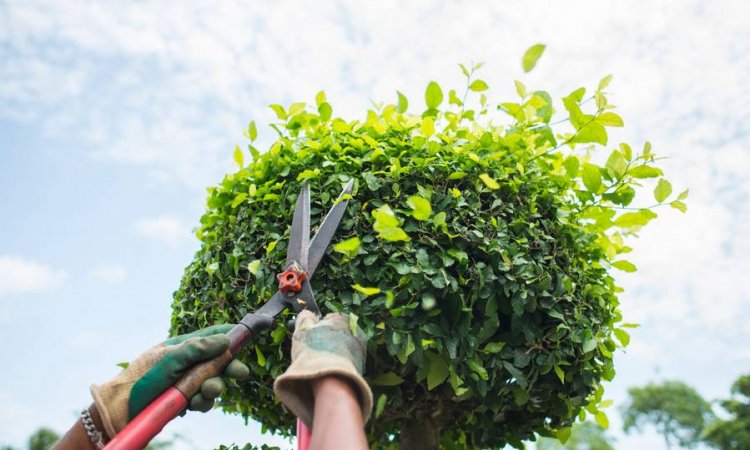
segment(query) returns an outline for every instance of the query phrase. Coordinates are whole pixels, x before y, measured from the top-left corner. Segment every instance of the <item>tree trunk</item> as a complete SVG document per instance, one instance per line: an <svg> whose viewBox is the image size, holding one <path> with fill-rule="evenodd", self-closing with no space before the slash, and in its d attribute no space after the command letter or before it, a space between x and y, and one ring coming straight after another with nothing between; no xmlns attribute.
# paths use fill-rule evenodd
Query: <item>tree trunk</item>
<svg viewBox="0 0 750 450"><path fill-rule="evenodd" d="M399 450L439 450L440 442L440 426L435 419L424 414L421 418L417 419L408 420L403 423L401 427L399 439Z"/></svg>

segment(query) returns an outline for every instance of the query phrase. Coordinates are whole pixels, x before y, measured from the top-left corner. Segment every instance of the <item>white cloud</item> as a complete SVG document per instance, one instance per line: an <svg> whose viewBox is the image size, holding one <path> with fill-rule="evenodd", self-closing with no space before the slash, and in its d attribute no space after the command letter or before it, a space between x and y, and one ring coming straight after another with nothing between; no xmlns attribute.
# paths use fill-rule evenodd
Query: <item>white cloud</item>
<svg viewBox="0 0 750 450"><path fill-rule="evenodd" d="M121 266L112 264L114 265L106 265L94 268L88 274L93 278L107 283L114 284L121 283L126 279L127 273L125 269Z"/></svg>
<svg viewBox="0 0 750 450"><path fill-rule="evenodd" d="M135 225L135 229L137 233L148 238L160 241L172 247L176 247L190 238L190 231L180 218L168 216L162 216L150 218L142 218L136 221Z"/></svg>
<svg viewBox="0 0 750 450"><path fill-rule="evenodd" d="M61 286L66 277L65 272L51 267L42 263L18 257L6 255L0 255L0 295L39 292L48 291Z"/></svg>

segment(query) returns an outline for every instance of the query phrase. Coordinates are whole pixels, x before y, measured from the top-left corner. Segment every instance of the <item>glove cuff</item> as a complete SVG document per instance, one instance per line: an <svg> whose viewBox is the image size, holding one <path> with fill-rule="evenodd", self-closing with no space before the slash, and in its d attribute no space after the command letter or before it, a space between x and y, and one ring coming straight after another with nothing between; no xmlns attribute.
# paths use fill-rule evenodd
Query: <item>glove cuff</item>
<svg viewBox="0 0 750 450"><path fill-rule="evenodd" d="M324 356L317 354L314 359L310 358L299 357L292 363L287 371L276 379L274 383L274 391L281 402L310 428L312 429L315 404L315 400L312 387L312 381L328 376L334 375L349 381L357 395L364 423L368 422L373 406L373 396L369 386L350 360L333 354ZM306 365L305 360L313 363Z"/></svg>
<svg viewBox="0 0 750 450"><path fill-rule="evenodd" d="M117 433L121 429L127 424L127 404L128 392L124 392L123 389L117 389L109 385L112 383L106 383L100 386L93 384L90 387L90 391L101 418L102 423L109 438L112 439ZM110 409L107 405L113 405L115 409ZM119 409L118 406L124 406Z"/></svg>

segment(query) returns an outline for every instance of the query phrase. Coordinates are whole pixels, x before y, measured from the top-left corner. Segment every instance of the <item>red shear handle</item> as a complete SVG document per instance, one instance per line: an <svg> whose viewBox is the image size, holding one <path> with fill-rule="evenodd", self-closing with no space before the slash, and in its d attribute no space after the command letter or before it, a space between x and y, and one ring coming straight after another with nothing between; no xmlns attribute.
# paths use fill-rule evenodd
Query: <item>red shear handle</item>
<svg viewBox="0 0 750 450"><path fill-rule="evenodd" d="M311 442L311 430L299 419L297 419L297 434L298 450L308 450Z"/></svg>
<svg viewBox="0 0 750 450"><path fill-rule="evenodd" d="M176 387L170 387L158 397L131 421L105 446L105 450L139 450L145 448L152 439L162 430L164 426L186 408L188 400Z"/></svg>

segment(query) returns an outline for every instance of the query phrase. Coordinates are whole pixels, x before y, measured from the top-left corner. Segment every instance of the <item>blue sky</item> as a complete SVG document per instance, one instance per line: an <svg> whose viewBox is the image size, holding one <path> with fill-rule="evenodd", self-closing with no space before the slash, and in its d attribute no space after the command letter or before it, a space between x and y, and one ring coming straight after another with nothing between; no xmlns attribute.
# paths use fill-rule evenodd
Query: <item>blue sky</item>
<svg viewBox="0 0 750 450"><path fill-rule="evenodd" d="M560 96L613 72L611 91L627 126L611 138L638 145L651 139L676 189L691 188L688 215L664 210L657 222L632 243L638 274L619 276L626 319L641 323L626 354L617 359L618 377L608 386L608 396L621 406L628 386L669 378L685 379L710 399L726 395L732 379L750 371L750 305L742 284L750 270L750 175L750 83L750 22L741 1L604 2L600 1L542 2L445 1L383 2L185 2L177 10L166 2L0 1L0 329L3 366L0 387L0 443L20 445L32 430L45 424L63 432L75 418L75 411L89 402L88 385L112 377L118 362L132 358L166 336L171 295L198 244L190 233L203 210L204 189L234 169L230 153L250 118L265 124L273 119L267 104L309 100L323 88L338 114L359 118L372 100L394 100L397 88L417 104L428 81L457 86L461 82L457 62L486 61L482 74L495 101L513 98L513 78ZM240 420L217 411L176 420L165 434L181 434L181 448L206 448L232 441L274 441ZM621 436L617 411L610 412L619 449L666 448L652 431L640 436ZM533 73L522 75L519 56L536 41L549 46ZM270 142L272 131L261 126L261 140Z"/></svg>

